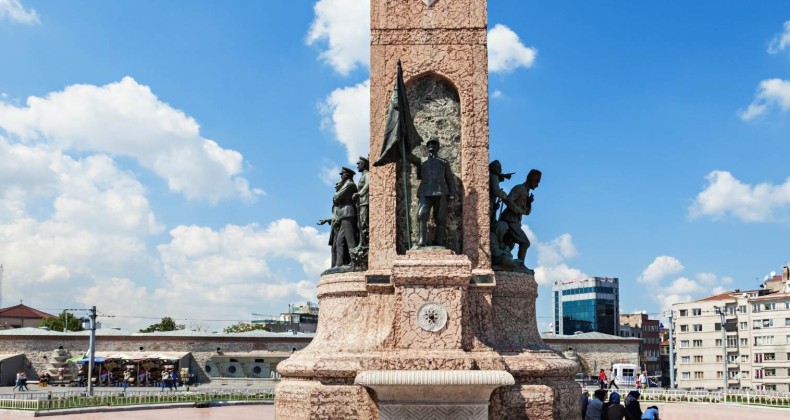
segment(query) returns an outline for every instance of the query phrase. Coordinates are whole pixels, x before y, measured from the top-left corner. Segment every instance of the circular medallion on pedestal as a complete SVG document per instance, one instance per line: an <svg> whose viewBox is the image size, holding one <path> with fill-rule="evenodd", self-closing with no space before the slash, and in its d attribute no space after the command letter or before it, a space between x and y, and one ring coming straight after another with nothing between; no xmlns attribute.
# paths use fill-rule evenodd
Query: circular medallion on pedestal
<svg viewBox="0 0 790 420"><path fill-rule="evenodd" d="M447 324L447 313L443 306L434 302L429 302L422 305L418 310L416 316L418 325L423 329L427 331L434 332L441 330Z"/></svg>

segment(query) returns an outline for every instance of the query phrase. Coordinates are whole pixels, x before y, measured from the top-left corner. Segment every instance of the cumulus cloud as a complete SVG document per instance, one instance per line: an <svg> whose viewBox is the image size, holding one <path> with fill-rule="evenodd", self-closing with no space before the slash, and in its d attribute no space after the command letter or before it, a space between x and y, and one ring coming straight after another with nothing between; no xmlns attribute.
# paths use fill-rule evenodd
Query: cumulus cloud
<svg viewBox="0 0 790 420"><path fill-rule="evenodd" d="M0 0L0 18L6 17L17 22L27 24L36 24L40 23L39 17L37 13L34 9L26 10L19 0Z"/></svg>
<svg viewBox="0 0 790 420"><path fill-rule="evenodd" d="M349 163L356 162L360 156L365 156L369 155L370 117L370 80L365 81L354 86L336 89L321 103L320 108L324 118L322 123L324 127L332 130L337 140L345 146Z"/></svg>
<svg viewBox="0 0 790 420"><path fill-rule="evenodd" d="M44 98L29 97L25 106L17 106L4 102L0 102L0 128L24 143L46 144L58 149L80 153L100 153L109 155L130 157L166 180L171 190L182 193L187 197L215 202L226 197L239 197L250 199L263 192L250 187L248 181L240 175L243 168L243 157L239 152L220 147L215 141L201 137L198 123L186 114L159 100L147 86L141 85L129 76L120 81L103 86L85 85L72 85L62 91L51 93Z"/></svg>
<svg viewBox="0 0 790 420"><path fill-rule="evenodd" d="M310 27L306 41L309 46L320 42L326 49L320 53L320 58L334 69L339 74L346 75L356 68L369 66L370 20L370 3L366 1L350 0L318 0L314 7L315 18Z"/></svg>
<svg viewBox="0 0 790 420"><path fill-rule="evenodd" d="M558 281L565 281L573 279L581 279L589 276L577 268L572 268L567 264L566 260L574 257L578 254L572 240L572 235L565 233L547 242L541 242L528 226L524 225L522 227L532 242L536 250L537 265L534 269L536 282L540 285L551 285Z"/></svg>
<svg viewBox="0 0 790 420"><path fill-rule="evenodd" d="M786 21L783 26L783 32L776 34L769 44L767 52L771 54L776 54L784 50L790 43L790 21Z"/></svg>
<svg viewBox="0 0 790 420"><path fill-rule="evenodd" d="M658 281L670 275L678 273L684 269L684 266L676 258L669 256L660 256L655 258L653 262L645 269L637 280L640 282L653 283Z"/></svg>
<svg viewBox="0 0 790 420"><path fill-rule="evenodd" d="M319 178L321 179L322 183L328 186L334 186L339 179L339 174L341 167L335 164L328 163L322 167L319 174Z"/></svg>
<svg viewBox="0 0 790 420"><path fill-rule="evenodd" d="M506 26L501 24L496 24L493 28L488 31L488 59L489 71L495 73L509 73L520 67L527 68L532 67L536 58L538 51L533 47L526 47L521 41L519 37L516 33Z"/></svg>
<svg viewBox="0 0 790 420"><path fill-rule="evenodd" d="M764 114L773 108L778 108L782 111L786 111L790 110L790 81L776 78L761 80L753 101L745 110L741 110L737 113L741 119L745 121L750 121Z"/></svg>
<svg viewBox="0 0 790 420"><path fill-rule="evenodd" d="M790 218L788 211L790 207L790 176L783 184L777 185L762 183L755 185L745 184L734 177L730 172L717 170L712 172L705 177L709 184L697 196L690 210L690 217L710 217L717 220L733 217L744 222L787 222Z"/></svg>

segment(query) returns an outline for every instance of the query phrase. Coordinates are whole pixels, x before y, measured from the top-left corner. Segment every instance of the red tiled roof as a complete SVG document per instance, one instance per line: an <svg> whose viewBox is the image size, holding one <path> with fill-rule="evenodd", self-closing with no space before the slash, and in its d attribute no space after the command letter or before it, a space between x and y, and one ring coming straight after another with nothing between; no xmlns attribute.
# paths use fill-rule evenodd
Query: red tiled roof
<svg viewBox="0 0 790 420"><path fill-rule="evenodd" d="M21 304L14 306L0 309L0 317L10 318L27 319L39 319L50 318L54 317L53 315L46 313L30 307L23 304Z"/></svg>
<svg viewBox="0 0 790 420"><path fill-rule="evenodd" d="M697 300L697 302L706 301L724 300L733 298L732 293L734 292L727 292L720 294L711 296Z"/></svg>

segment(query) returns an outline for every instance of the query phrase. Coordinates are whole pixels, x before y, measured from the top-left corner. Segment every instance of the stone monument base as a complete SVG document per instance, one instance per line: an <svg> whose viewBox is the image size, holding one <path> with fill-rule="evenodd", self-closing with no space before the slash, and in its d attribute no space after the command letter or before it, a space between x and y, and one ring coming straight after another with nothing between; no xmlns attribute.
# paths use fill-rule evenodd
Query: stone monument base
<svg viewBox="0 0 790 420"><path fill-rule="evenodd" d="M397 261L389 274L353 272L323 275L318 287L321 312L317 333L311 344L277 366L282 378L276 390L275 410L277 419L386 419L398 395L422 395L438 407L443 403L427 396L436 394L435 382L441 371L453 371L459 378L509 374L514 382L498 384L483 404L478 397L474 406L475 413L484 409L489 419L567 419L580 417L578 398L581 388L573 381L579 366L544 344L538 332L535 317L536 282L531 274L516 272L473 273L466 257L438 251L411 251ZM422 323L418 315L427 304L446 310L446 319L435 325ZM411 390L391 384L393 376L416 375ZM426 405L411 396L401 407Z"/></svg>

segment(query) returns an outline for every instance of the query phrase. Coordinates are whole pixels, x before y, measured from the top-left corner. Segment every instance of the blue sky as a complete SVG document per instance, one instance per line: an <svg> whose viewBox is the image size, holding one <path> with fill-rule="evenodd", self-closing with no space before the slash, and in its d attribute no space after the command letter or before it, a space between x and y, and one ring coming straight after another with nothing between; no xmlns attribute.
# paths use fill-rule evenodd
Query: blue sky
<svg viewBox="0 0 790 420"><path fill-rule="evenodd" d="M191 2L0 0L0 226L0 263L4 264L3 307L19 302L50 310L98 305L106 326L140 328L169 315L194 328L216 329L256 313L276 314L294 302L314 300L318 274L330 264L326 229L314 222L327 216L337 169L368 152L368 3L359 0ZM702 297L717 290L755 288L763 277L790 260L787 238L790 221L790 22L784 2L566 2L497 0L489 3L491 154L520 180L533 166L544 172L532 214L524 220L533 243L526 264L537 269L539 326L545 327L551 315L550 283L589 275L621 278L621 311L657 314L672 303Z"/></svg>

